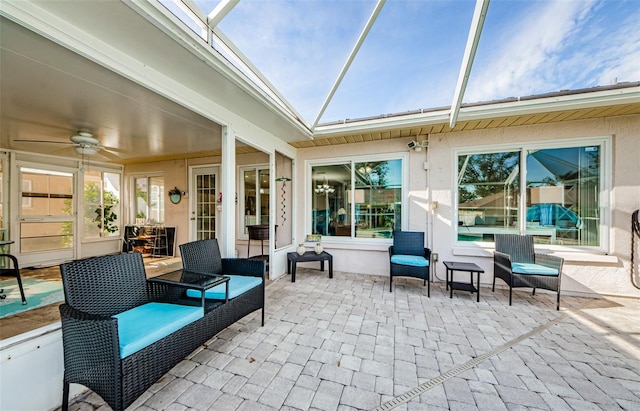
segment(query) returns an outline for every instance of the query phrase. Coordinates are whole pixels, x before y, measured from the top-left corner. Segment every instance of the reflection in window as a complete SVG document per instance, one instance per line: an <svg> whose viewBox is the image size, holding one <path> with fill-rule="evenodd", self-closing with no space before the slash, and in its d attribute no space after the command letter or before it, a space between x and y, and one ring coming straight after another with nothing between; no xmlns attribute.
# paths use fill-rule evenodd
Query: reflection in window
<svg viewBox="0 0 640 411"><path fill-rule="evenodd" d="M492 241L496 233L521 233L534 235L536 243L582 246L599 246L600 210L599 198L601 187L601 145L525 150L524 164L520 165L521 151L475 154L462 154L458 156L458 241ZM520 190L521 169L525 169L526 181L526 190Z"/></svg>
<svg viewBox="0 0 640 411"><path fill-rule="evenodd" d="M541 229L553 228L556 242L569 245L599 246L599 218L600 169L600 148L596 146L586 146L554 149L532 150L527 151L527 200L526 225L529 232Z"/></svg>
<svg viewBox="0 0 640 411"><path fill-rule="evenodd" d="M327 236L366 238L391 238L394 228L401 228L402 178L402 159L361 162L350 162L339 164L312 166L312 233Z"/></svg>
<svg viewBox="0 0 640 411"><path fill-rule="evenodd" d="M261 168L252 167L250 168L242 168L241 173L244 183L243 190L244 223L241 231L248 236L248 231L246 227L250 225L269 225L269 216L270 198L269 194L270 174L268 168Z"/></svg>
<svg viewBox="0 0 640 411"><path fill-rule="evenodd" d="M518 232L517 222L519 194L519 151L494 153L459 155L458 161L458 241L493 241L493 234L498 233Z"/></svg>
<svg viewBox="0 0 640 411"><path fill-rule="evenodd" d="M134 205L135 218L136 224L151 224L164 222L164 207L165 203L164 188L164 176L146 176L144 177L138 177L134 178L134 196L135 200Z"/></svg>

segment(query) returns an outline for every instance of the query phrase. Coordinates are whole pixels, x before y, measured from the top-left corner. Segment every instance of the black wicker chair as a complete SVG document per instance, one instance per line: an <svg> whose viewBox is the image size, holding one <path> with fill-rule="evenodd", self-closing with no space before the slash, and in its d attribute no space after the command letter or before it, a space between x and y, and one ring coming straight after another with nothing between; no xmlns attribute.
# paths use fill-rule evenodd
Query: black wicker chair
<svg viewBox="0 0 640 411"><path fill-rule="evenodd" d="M560 295L562 268L564 260L559 257L536 253L535 254L533 236L527 235L523 236L515 234L495 234L494 275L492 291L495 291L495 279L499 278L506 282L509 287L509 305L512 305L512 288L527 287L533 288L533 296L537 287L557 292L557 311L560 306Z"/></svg>
<svg viewBox="0 0 640 411"><path fill-rule="evenodd" d="M21 278L19 266L17 258L13 255L9 254L0 254L0 260L5 262L4 266L0 270L0 277L12 277L16 278L21 296L23 306L27 304L27 303L23 286ZM4 299L6 297L3 293L4 291L0 289L0 298Z"/></svg>
<svg viewBox="0 0 640 411"><path fill-rule="evenodd" d="M431 250L424 247L424 232L419 232L395 230L393 234L393 245L389 247L390 269L390 293L392 290L393 277L410 277L422 279L427 287L428 296L430 297L430 284L431 280L430 276L431 268L430 260L431 254Z"/></svg>
<svg viewBox="0 0 640 411"><path fill-rule="evenodd" d="M233 315L232 323L258 309L262 309L261 323L264 327L264 317L266 264L265 260L260 260L245 258L221 258L219 247L217 239L207 239L188 242L179 246L184 269L195 272L220 275L227 275L248 276L261 278L261 285L248 291L241 296L230 300L227 304L238 305L237 309L232 310ZM234 301L241 297L241 302Z"/></svg>

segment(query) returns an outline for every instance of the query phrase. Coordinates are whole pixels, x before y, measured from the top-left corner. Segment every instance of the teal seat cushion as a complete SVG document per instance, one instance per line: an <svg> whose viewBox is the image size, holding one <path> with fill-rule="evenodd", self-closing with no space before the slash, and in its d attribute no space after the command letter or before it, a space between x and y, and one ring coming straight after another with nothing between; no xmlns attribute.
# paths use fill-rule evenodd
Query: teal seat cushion
<svg viewBox="0 0 640 411"><path fill-rule="evenodd" d="M512 272L519 274L549 275L553 276L559 274L557 269L537 264L529 263L512 263Z"/></svg>
<svg viewBox="0 0 640 411"><path fill-rule="evenodd" d="M391 263L402 265L421 267L425 267L429 266L429 261L422 256L410 255L406 255L396 254L391 257Z"/></svg>
<svg viewBox="0 0 640 411"><path fill-rule="evenodd" d="M203 307L197 307L163 303L148 303L112 316L118 320L118 329L120 353L120 357L124 358L160 340L164 337L197 320L204 317Z"/></svg>
<svg viewBox="0 0 640 411"><path fill-rule="evenodd" d="M229 294L228 298L232 299L240 295L253 288L262 284L262 279L259 277L236 275L226 275L229 279ZM226 299L226 284L220 284L205 291L205 298L222 300ZM186 294L190 297L197 298L201 298L201 291L193 289L188 289Z"/></svg>

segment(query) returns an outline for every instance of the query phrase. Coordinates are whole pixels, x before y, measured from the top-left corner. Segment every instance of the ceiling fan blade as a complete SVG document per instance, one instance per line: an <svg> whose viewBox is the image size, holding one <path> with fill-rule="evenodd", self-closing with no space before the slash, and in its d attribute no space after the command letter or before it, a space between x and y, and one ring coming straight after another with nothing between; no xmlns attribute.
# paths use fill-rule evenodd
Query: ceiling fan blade
<svg viewBox="0 0 640 411"><path fill-rule="evenodd" d="M109 150L103 149L98 151L97 155L108 159L116 162L122 160L120 157L115 154L111 153Z"/></svg>
<svg viewBox="0 0 640 411"><path fill-rule="evenodd" d="M57 149L51 152L52 155L63 155L67 157L69 157L73 151L73 147L68 146L63 148Z"/></svg>
<svg viewBox="0 0 640 411"><path fill-rule="evenodd" d="M15 142L20 142L39 143L59 144L70 145L75 145L75 143L71 142L52 141L46 140L37 140L23 139L20 139L16 140L12 140Z"/></svg>
<svg viewBox="0 0 640 411"><path fill-rule="evenodd" d="M95 147L99 149L99 150L112 152L113 153L123 153L128 152L125 150L113 147L99 145Z"/></svg>

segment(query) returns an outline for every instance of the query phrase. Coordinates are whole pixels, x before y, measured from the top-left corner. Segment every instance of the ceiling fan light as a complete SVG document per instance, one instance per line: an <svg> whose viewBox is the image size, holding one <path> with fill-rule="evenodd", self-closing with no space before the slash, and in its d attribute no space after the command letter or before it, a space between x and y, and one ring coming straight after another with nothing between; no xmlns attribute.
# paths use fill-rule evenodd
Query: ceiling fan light
<svg viewBox="0 0 640 411"><path fill-rule="evenodd" d="M88 132L79 132L78 134L70 137L70 140L74 143L78 144L97 145L99 144L99 141L95 138L94 138L92 134Z"/></svg>
<svg viewBox="0 0 640 411"><path fill-rule="evenodd" d="M93 155L97 154L98 150L97 148L91 147L86 147L80 146L74 148L75 152L82 155Z"/></svg>

